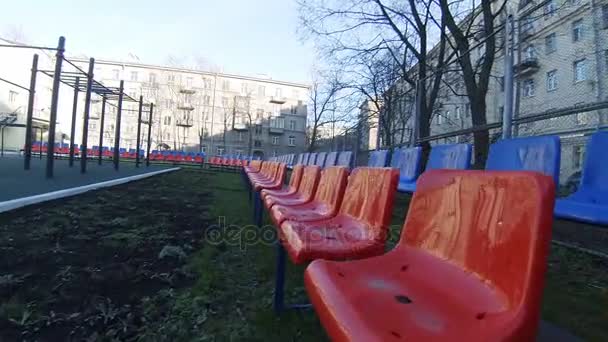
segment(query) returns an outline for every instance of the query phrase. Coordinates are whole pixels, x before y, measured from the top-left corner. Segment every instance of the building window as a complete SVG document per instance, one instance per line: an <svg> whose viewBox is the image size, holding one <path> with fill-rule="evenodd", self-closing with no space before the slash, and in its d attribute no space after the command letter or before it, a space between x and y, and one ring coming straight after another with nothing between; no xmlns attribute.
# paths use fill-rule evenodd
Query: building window
<svg viewBox="0 0 608 342"><path fill-rule="evenodd" d="M294 120L290 120L289 127L290 130L294 130L295 132L296 128L296 121Z"/></svg>
<svg viewBox="0 0 608 342"><path fill-rule="evenodd" d="M229 91L230 89L230 82L227 80L223 80L222 85L222 90L225 91Z"/></svg>
<svg viewBox="0 0 608 342"><path fill-rule="evenodd" d="M608 4L604 4L602 7L603 29L608 29Z"/></svg>
<svg viewBox="0 0 608 342"><path fill-rule="evenodd" d="M242 132L238 132L237 139L240 143L241 142L245 139L243 139L243 134Z"/></svg>
<svg viewBox="0 0 608 342"><path fill-rule="evenodd" d="M547 91L553 91L557 89L557 70L552 70L547 73L547 77L546 82Z"/></svg>
<svg viewBox="0 0 608 342"><path fill-rule="evenodd" d="M576 42L582 40L583 36L583 21L584 20L580 19L573 22L572 27L573 41Z"/></svg>
<svg viewBox="0 0 608 342"><path fill-rule="evenodd" d="M171 136L170 132L166 132L165 135L165 139L170 141L171 140Z"/></svg>
<svg viewBox="0 0 608 342"><path fill-rule="evenodd" d="M262 109L257 109L256 112L256 119L260 120L263 119L264 110Z"/></svg>
<svg viewBox="0 0 608 342"><path fill-rule="evenodd" d="M115 80L119 80L120 76L120 71L117 69L113 69L112 72L112 79Z"/></svg>
<svg viewBox="0 0 608 342"><path fill-rule="evenodd" d="M441 113L437 113L436 116L436 121L437 125L442 125L443 123L443 115L442 117Z"/></svg>
<svg viewBox="0 0 608 342"><path fill-rule="evenodd" d="M288 138L288 142L289 146L295 146L295 136L289 136Z"/></svg>
<svg viewBox="0 0 608 342"><path fill-rule="evenodd" d="M282 95L282 89L280 88L276 88L275 92L275 96L278 98L280 98Z"/></svg>
<svg viewBox="0 0 608 342"><path fill-rule="evenodd" d="M258 96L265 96L265 86L261 85L259 86L258 87Z"/></svg>
<svg viewBox="0 0 608 342"><path fill-rule="evenodd" d="M587 79L586 70L586 61L587 60L584 59L574 62L574 81L575 83L579 82L584 81Z"/></svg>
<svg viewBox="0 0 608 342"><path fill-rule="evenodd" d="M17 100L18 93L14 91L10 90L8 100L9 104L12 104L16 102Z"/></svg>
<svg viewBox="0 0 608 342"><path fill-rule="evenodd" d="M187 77L186 82L186 86L189 90L190 89L193 87L193 78L191 77Z"/></svg>
<svg viewBox="0 0 608 342"><path fill-rule="evenodd" d="M172 84L173 83L175 82L175 75L171 74L169 74L167 78L168 79L168 83Z"/></svg>
<svg viewBox="0 0 608 342"><path fill-rule="evenodd" d="M555 0L549 0L545 3L544 8L545 19L547 19L554 16L556 9L556 4Z"/></svg>
<svg viewBox="0 0 608 342"><path fill-rule="evenodd" d="M535 83L533 79L528 79L523 81L523 96L526 97L531 97L535 95Z"/></svg>
<svg viewBox="0 0 608 342"><path fill-rule="evenodd" d="M217 155L223 155L225 150L224 147L217 147L216 150Z"/></svg>
<svg viewBox="0 0 608 342"><path fill-rule="evenodd" d="M150 73L149 76L149 83L154 84L156 84L156 74L152 73Z"/></svg>
<svg viewBox="0 0 608 342"><path fill-rule="evenodd" d="M94 122L90 122L89 125L89 130L96 130L97 128L96 122L92 121Z"/></svg>
<svg viewBox="0 0 608 342"><path fill-rule="evenodd" d="M456 120L460 120L461 118L461 114L462 110L461 107L456 107L455 110L455 118Z"/></svg>
<svg viewBox="0 0 608 342"><path fill-rule="evenodd" d="M222 100L222 106L225 108L229 108L229 99L227 97L223 97Z"/></svg>
<svg viewBox="0 0 608 342"><path fill-rule="evenodd" d="M273 153L273 157L277 157L278 155L278 151L275 149L274 148L272 155Z"/></svg>
<svg viewBox="0 0 608 342"><path fill-rule="evenodd" d="M575 169L579 169L582 167L584 159L585 150L583 146L579 145L577 146L573 146L573 165Z"/></svg>
<svg viewBox="0 0 608 342"><path fill-rule="evenodd" d="M545 37L545 44L546 54L549 54L555 52L557 48L556 41L556 35L557 34L553 33Z"/></svg>
<svg viewBox="0 0 608 342"><path fill-rule="evenodd" d="M132 71L130 75L131 75L130 80L136 82L138 81L138 73L136 71Z"/></svg>
<svg viewBox="0 0 608 342"><path fill-rule="evenodd" d="M254 140L254 147L260 147L262 146L262 142L259 140Z"/></svg>
<svg viewBox="0 0 608 342"><path fill-rule="evenodd" d="M210 96L208 95L204 95L203 98L203 104L207 106L211 105L210 104Z"/></svg>
<svg viewBox="0 0 608 342"><path fill-rule="evenodd" d="M165 116L164 119L163 124L166 125L171 125L171 117L169 116Z"/></svg>
<svg viewBox="0 0 608 342"><path fill-rule="evenodd" d="M299 99L299 91L297 89L293 89L292 92L292 98L295 99Z"/></svg>
<svg viewBox="0 0 608 342"><path fill-rule="evenodd" d="M524 34L531 34L533 33L534 25L534 21L532 18L528 17L527 17L523 19L522 30Z"/></svg>
<svg viewBox="0 0 608 342"><path fill-rule="evenodd" d="M526 60L532 60L536 58L536 54L534 45L532 43L525 48L525 56Z"/></svg>
<svg viewBox="0 0 608 342"><path fill-rule="evenodd" d="M245 95L248 94L248 84L246 83L242 83L241 86L241 94Z"/></svg>
<svg viewBox="0 0 608 342"><path fill-rule="evenodd" d="M274 145L278 145L279 143L279 137L277 136L273 136L272 139L272 144Z"/></svg>

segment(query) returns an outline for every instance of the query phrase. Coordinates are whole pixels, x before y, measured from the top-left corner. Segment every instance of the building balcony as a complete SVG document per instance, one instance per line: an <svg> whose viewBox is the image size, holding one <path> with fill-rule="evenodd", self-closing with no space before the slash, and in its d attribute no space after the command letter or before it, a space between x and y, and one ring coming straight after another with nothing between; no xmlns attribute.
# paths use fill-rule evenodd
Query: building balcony
<svg viewBox="0 0 608 342"><path fill-rule="evenodd" d="M283 134L284 132L284 128L282 127L269 127L269 133L274 134Z"/></svg>
<svg viewBox="0 0 608 342"><path fill-rule="evenodd" d="M195 109L193 105L193 104L186 102L182 103L179 103L177 107L177 109L181 110L190 111L194 110Z"/></svg>
<svg viewBox="0 0 608 342"><path fill-rule="evenodd" d="M527 58L517 65L515 71L518 75L523 76L532 74L538 71L540 67L539 64L538 58L534 57L530 57L532 58Z"/></svg>
<svg viewBox="0 0 608 342"><path fill-rule="evenodd" d="M272 96L269 102L274 104L278 104L282 105L282 104L286 103L286 98L284 97L280 97Z"/></svg>
<svg viewBox="0 0 608 342"><path fill-rule="evenodd" d="M179 91L180 93L185 94L191 95L196 93L196 90L191 87L187 87L181 87Z"/></svg>
<svg viewBox="0 0 608 342"><path fill-rule="evenodd" d="M159 88L159 84L156 82L142 82L142 87L147 88L154 89Z"/></svg>
<svg viewBox="0 0 608 342"><path fill-rule="evenodd" d="M11 124L17 121L17 114L15 113L0 113L0 124L5 125Z"/></svg>
<svg viewBox="0 0 608 342"><path fill-rule="evenodd" d="M187 118L178 118L176 121L176 126L183 127L192 127L193 125L193 119L189 117L185 117Z"/></svg>

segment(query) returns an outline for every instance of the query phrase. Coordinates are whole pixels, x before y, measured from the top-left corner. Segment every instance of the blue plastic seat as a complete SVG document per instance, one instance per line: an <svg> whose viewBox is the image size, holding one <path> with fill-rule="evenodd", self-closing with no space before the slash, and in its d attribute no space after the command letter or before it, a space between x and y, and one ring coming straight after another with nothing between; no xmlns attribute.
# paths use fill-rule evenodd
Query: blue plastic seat
<svg viewBox="0 0 608 342"><path fill-rule="evenodd" d="M368 166L371 167L386 167L388 164L389 154L389 150L377 150L371 152L370 155L368 162Z"/></svg>
<svg viewBox="0 0 608 342"><path fill-rule="evenodd" d="M324 166L327 153L325 152L321 152L317 154L316 160L314 164L315 165L320 166L322 169Z"/></svg>
<svg viewBox="0 0 608 342"><path fill-rule="evenodd" d="M308 164L306 165L316 165L315 163L316 161L317 153L310 153L308 161Z"/></svg>
<svg viewBox="0 0 608 342"><path fill-rule="evenodd" d="M564 218L587 223L603 225L608 225L608 131L594 133L587 144L585 160L582 172L582 177L578 190L573 194L565 198L557 200L555 206L555 216L559 218Z"/></svg>
<svg viewBox="0 0 608 342"><path fill-rule="evenodd" d="M304 153L302 159L302 165L308 165L309 157L310 157L310 153Z"/></svg>
<svg viewBox="0 0 608 342"><path fill-rule="evenodd" d="M411 192L415 191L416 183L419 174L422 157L422 147L413 147L411 148L407 148L397 149L393 151L393 155L391 161L391 167L399 169L400 173L398 187L398 191L403 192Z"/></svg>
<svg viewBox="0 0 608 342"><path fill-rule="evenodd" d="M324 165L322 166L324 167L335 166L337 161L338 156L338 152L329 152L326 156Z"/></svg>
<svg viewBox="0 0 608 342"><path fill-rule="evenodd" d="M352 167L352 152L350 151L344 151L339 153L336 165L341 166Z"/></svg>
<svg viewBox="0 0 608 342"><path fill-rule="evenodd" d="M561 146L559 137L555 136L539 136L535 137L530 137L501 140L491 145L486 163L486 170L492 170L515 171L537 171L553 178L557 187L559 184L559 177L561 153L560 146Z"/></svg>
<svg viewBox="0 0 608 342"><path fill-rule="evenodd" d="M471 165L472 145L468 144L450 144L448 145L436 145L431 148L428 161L425 170L426 171L434 169L459 169L463 170L470 169ZM402 191L415 192L416 188L415 184L404 185L402 187Z"/></svg>

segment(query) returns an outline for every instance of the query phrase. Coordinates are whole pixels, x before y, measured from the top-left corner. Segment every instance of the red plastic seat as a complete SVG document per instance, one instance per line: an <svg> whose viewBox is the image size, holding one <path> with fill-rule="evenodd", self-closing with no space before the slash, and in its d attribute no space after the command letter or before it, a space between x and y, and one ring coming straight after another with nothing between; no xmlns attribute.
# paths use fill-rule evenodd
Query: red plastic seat
<svg viewBox="0 0 608 342"><path fill-rule="evenodd" d="M292 195L296 193L300 184L302 178L303 170L304 169L302 165L298 165L293 168L291 175L289 184L280 189L265 189L261 191L261 197L263 200L266 196L270 195L279 197L284 196L288 196Z"/></svg>
<svg viewBox="0 0 608 342"><path fill-rule="evenodd" d="M262 167L261 171L257 173L248 174L250 182L252 185L257 182L269 182L273 180L276 175L277 169L280 163L274 162L266 162Z"/></svg>
<svg viewBox="0 0 608 342"><path fill-rule="evenodd" d="M259 172L262 166L262 161L258 160L252 160L249 164L249 165L244 167L246 173L255 173Z"/></svg>
<svg viewBox="0 0 608 342"><path fill-rule="evenodd" d="M287 220L293 220L301 222L320 220L330 218L336 215L342 201L348 178L348 169L345 167L330 167L321 171L321 174L318 186L314 196L313 200L307 203L293 206L279 205L273 206L270 211L270 217L275 226L279 227L281 223Z"/></svg>
<svg viewBox="0 0 608 342"><path fill-rule="evenodd" d="M279 229L280 238L288 254L293 262L297 264L321 258L326 259L348 259L369 257L383 253L395 195L397 187L399 174L398 170L390 168L378 168L362 167L354 170L349 178L340 209L335 217L329 219L307 222L292 221L288 220L282 223Z"/></svg>
<svg viewBox="0 0 608 342"><path fill-rule="evenodd" d="M305 166L303 172L299 187L297 192L291 195L286 196L280 195L281 196L267 195L263 200L264 206L268 211L274 204L289 205L297 205L306 203L312 200L318 184L320 172L320 166Z"/></svg>
<svg viewBox="0 0 608 342"><path fill-rule="evenodd" d="M272 175L268 180L262 180L253 182L253 189L256 191L260 191L263 189L280 189L283 185L285 181L286 167L286 163L275 163Z"/></svg>
<svg viewBox="0 0 608 342"><path fill-rule="evenodd" d="M551 177L531 172L432 170L422 174L410 206L399 244L387 254L369 259L345 262L318 260L312 262L305 272L305 285L312 303L332 341L534 341L538 328L541 301L551 235L552 213L554 202L554 183Z"/></svg>

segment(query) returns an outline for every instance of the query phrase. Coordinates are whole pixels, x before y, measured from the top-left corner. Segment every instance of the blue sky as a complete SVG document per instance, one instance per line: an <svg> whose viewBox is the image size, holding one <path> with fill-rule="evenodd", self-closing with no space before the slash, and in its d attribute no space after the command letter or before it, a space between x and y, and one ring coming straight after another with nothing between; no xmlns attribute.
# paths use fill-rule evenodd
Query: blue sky
<svg viewBox="0 0 608 342"><path fill-rule="evenodd" d="M95 1L43 0L31 1L24 0L6 2L0 12L0 35L6 36L20 31L30 44L55 45L60 34L66 36L66 49L73 55L82 54L101 59L126 59L129 53L137 55L143 63L164 64L170 55L191 60L196 56L203 57L213 64L221 66L225 72L251 75L266 74L275 79L297 82L310 82L312 66L315 54L311 43L304 43L299 40L296 31L298 27L297 6L293 0L177 0L170 1L112 0Z"/></svg>

